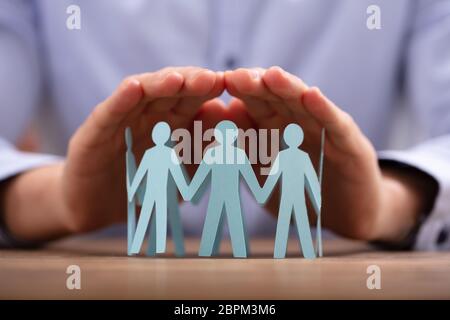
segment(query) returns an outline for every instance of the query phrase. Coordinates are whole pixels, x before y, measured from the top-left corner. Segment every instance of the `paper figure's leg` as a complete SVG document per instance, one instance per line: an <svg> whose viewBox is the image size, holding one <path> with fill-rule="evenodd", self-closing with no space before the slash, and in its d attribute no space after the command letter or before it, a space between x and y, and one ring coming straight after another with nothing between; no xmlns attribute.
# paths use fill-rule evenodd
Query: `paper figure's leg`
<svg viewBox="0 0 450 320"><path fill-rule="evenodd" d="M245 220L245 218L243 218L243 226L245 242L246 249L247 255L251 255L250 248L249 235L247 231Z"/></svg>
<svg viewBox="0 0 450 320"><path fill-rule="evenodd" d="M281 200L280 207L278 217L276 233L275 240L274 254L274 258L280 259L281 258L285 258L287 248L287 244L289 233L289 229L292 212L292 204L288 204L282 201Z"/></svg>
<svg viewBox="0 0 450 320"><path fill-rule="evenodd" d="M213 251L213 255L218 255L220 251L220 246L223 238L224 220L224 215L225 217L224 210L224 206L221 211L220 216L219 224L215 239L214 244Z"/></svg>
<svg viewBox="0 0 450 320"><path fill-rule="evenodd" d="M150 225L148 239L147 256L155 256L156 254L156 216L155 212L153 212L150 218Z"/></svg>
<svg viewBox="0 0 450 320"><path fill-rule="evenodd" d="M247 244L245 232L244 228L244 224L239 199L232 198L227 200L225 207L226 212L228 220L228 224L230 232L231 239L233 251L233 256L236 257L247 258Z"/></svg>
<svg viewBox="0 0 450 320"><path fill-rule="evenodd" d="M175 193L175 199L169 199L168 208L168 213L169 225L171 229L172 241L173 239L175 250L175 255L180 257L185 255L184 238L183 230L181 220L178 204Z"/></svg>
<svg viewBox="0 0 450 320"><path fill-rule="evenodd" d="M131 250L132 242L133 240L136 227L136 210L135 201L131 201L133 202L128 202L128 206L127 211L128 215L127 216L127 251L128 255L131 255Z"/></svg>
<svg viewBox="0 0 450 320"><path fill-rule="evenodd" d="M221 217L223 205L223 200L222 200L212 194L209 202L201 239L199 252L199 256L207 257L211 256L213 251L216 238Z"/></svg>
<svg viewBox="0 0 450 320"><path fill-rule="evenodd" d="M307 209L305 203L300 201L294 204L294 215L296 224L296 228L300 242L300 245L302 249L303 255L306 259L316 259L316 254L313 245L312 237L308 218L307 213Z"/></svg>
<svg viewBox="0 0 450 320"><path fill-rule="evenodd" d="M155 203L154 199L149 197L148 199L145 199L142 207L138 223L132 244L131 254L138 254L142 245L143 240L145 236L146 230L147 230L151 215L152 215L153 207Z"/></svg>
<svg viewBox="0 0 450 320"><path fill-rule="evenodd" d="M167 218L168 214L167 209L167 199L161 198L155 201L155 205L156 211L155 209L156 227L156 253L163 253L166 251L167 229Z"/></svg>
<svg viewBox="0 0 450 320"><path fill-rule="evenodd" d="M170 174L168 181L167 187L168 207L168 223L171 230L171 234L175 249L175 255L180 257L185 255L184 238L183 230L179 208L177 187L172 176ZM182 170L185 167L181 166ZM185 174L184 170L182 174Z"/></svg>

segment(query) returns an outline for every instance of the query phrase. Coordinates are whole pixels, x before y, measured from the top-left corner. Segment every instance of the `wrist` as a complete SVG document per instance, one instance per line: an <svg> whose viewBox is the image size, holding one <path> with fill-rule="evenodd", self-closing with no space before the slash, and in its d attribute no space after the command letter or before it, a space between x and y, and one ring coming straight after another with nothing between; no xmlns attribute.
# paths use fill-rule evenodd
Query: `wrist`
<svg viewBox="0 0 450 320"><path fill-rule="evenodd" d="M65 219L67 215L64 204L60 187L61 181L62 164L57 164L27 171L13 178L6 184L3 195L3 220L6 227L13 237L25 241L37 242L50 240L64 235L69 233Z"/></svg>
<svg viewBox="0 0 450 320"><path fill-rule="evenodd" d="M437 183L431 178L417 169L401 167L387 167L382 169L382 209L379 216L378 231L379 236L377 240L389 242L401 242L405 240L417 226L423 215L430 211L437 192Z"/></svg>

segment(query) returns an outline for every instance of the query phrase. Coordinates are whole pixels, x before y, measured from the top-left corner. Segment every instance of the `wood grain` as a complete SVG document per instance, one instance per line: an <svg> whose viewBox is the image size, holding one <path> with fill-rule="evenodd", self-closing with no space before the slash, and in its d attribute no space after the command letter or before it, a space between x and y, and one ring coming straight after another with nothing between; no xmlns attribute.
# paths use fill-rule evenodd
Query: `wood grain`
<svg viewBox="0 0 450 320"><path fill-rule="evenodd" d="M340 240L324 242L324 250L326 257L312 261L301 258L298 253L298 241L290 240L288 259L272 260L273 241L258 239L251 240L252 257L248 259L231 259L229 242L224 242L221 256L217 258L200 258L196 256L198 241L193 239L187 240L188 257L184 258L173 258L170 242L168 254L155 258L125 256L126 242L122 239L97 240L69 239L35 251L0 250L0 299L97 299L249 299L399 299L450 299L450 253L400 252L380 252L363 243ZM67 290L66 285L66 268L73 263L81 267L81 290ZM369 290L366 285L368 265L377 264L381 269L381 290Z"/></svg>

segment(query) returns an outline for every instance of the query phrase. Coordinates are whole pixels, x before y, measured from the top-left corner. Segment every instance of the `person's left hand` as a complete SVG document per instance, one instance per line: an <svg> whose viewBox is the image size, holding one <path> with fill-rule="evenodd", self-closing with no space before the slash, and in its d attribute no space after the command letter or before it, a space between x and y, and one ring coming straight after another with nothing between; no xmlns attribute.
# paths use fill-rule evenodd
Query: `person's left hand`
<svg viewBox="0 0 450 320"><path fill-rule="evenodd" d="M299 147L308 152L317 170L320 148L320 134L323 126L326 130L325 155L325 164L322 191L322 208L323 224L339 234L353 238L368 240L398 240L405 236L414 224L422 204L420 197L408 179L391 173L387 174L383 173L378 164L375 149L350 116L323 95L318 88L310 88L302 80L278 67L266 69L240 69L225 72L225 87L234 98L230 103L231 108L246 109L254 128L281 129L280 135L287 124L294 122L301 126L305 134L304 143ZM272 197L267 206L270 211L277 213L278 197Z"/></svg>

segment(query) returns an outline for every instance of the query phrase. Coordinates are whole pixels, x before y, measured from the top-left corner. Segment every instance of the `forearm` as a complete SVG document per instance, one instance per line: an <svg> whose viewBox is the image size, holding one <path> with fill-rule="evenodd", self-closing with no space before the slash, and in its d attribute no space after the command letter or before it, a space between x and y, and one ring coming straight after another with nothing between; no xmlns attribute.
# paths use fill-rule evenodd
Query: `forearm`
<svg viewBox="0 0 450 320"><path fill-rule="evenodd" d="M62 194L61 180L63 165L59 164L28 171L17 176L1 185L1 210L6 228L17 239L25 241L36 242L51 240L66 235L70 233L70 226L67 222Z"/></svg>

